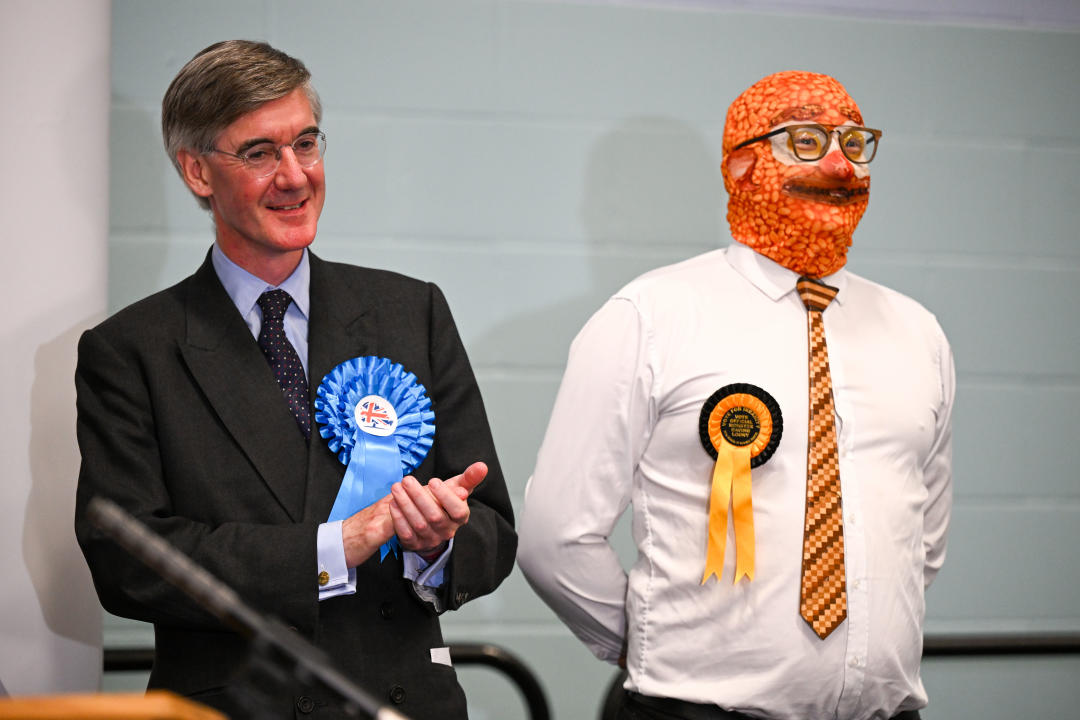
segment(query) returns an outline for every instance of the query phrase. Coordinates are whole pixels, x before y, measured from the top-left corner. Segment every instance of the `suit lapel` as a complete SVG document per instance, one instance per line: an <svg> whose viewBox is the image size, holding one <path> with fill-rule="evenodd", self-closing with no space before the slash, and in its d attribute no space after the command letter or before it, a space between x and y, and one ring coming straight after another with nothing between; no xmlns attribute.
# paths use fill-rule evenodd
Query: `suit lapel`
<svg viewBox="0 0 1080 720"><path fill-rule="evenodd" d="M193 376L224 425L266 483L271 492L291 519L298 521L303 513L305 490L303 481L307 456L307 447L286 404L270 369L250 331L218 279L209 256L191 280L186 301L187 335L181 345L181 352Z"/></svg>
<svg viewBox="0 0 1080 720"><path fill-rule="evenodd" d="M321 260L309 251L310 270L309 375L313 402L323 378L337 365L353 358L377 354L377 313L363 288L350 286L346 275L339 267ZM308 474L307 495L304 514L306 519L321 522L326 520L338 491L345 468L320 435L317 426L313 429Z"/></svg>

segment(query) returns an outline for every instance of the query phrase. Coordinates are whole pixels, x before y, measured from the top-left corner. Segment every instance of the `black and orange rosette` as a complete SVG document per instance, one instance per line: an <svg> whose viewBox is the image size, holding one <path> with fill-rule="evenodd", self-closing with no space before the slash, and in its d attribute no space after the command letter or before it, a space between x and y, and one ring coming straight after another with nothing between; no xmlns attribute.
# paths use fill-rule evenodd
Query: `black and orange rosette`
<svg viewBox="0 0 1080 720"><path fill-rule="evenodd" d="M751 493L751 469L761 466L773 455L779 444L783 427L782 415L775 399L763 389L747 383L726 385L713 393L703 405L699 421L700 438L705 449L715 460L711 484L706 561L702 585L714 574L719 581L723 568L727 536L728 510L730 504L734 528L736 555L734 583L744 576L753 581L755 558L753 512Z"/></svg>

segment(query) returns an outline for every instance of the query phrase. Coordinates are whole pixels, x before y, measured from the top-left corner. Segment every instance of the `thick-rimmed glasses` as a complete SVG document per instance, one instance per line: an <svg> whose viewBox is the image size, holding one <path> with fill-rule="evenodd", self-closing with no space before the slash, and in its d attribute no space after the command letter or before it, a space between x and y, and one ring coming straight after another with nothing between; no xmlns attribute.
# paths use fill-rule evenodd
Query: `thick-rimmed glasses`
<svg viewBox="0 0 1080 720"><path fill-rule="evenodd" d="M273 174L280 164L282 148L290 146L299 165L304 168L309 168L320 162L325 153L326 145L326 135L321 132L309 132L301 135L291 143L278 146L268 142L258 143L237 153L211 148L211 151L239 159L247 169L260 178Z"/></svg>
<svg viewBox="0 0 1080 720"><path fill-rule="evenodd" d="M839 146L845 157L853 163L864 164L871 162L875 156L882 131L863 127L835 126L816 124L795 124L782 127L740 143L732 150L737 150L748 145L786 132L789 137L789 146L798 160L807 162L819 160L827 154L833 133L839 134Z"/></svg>

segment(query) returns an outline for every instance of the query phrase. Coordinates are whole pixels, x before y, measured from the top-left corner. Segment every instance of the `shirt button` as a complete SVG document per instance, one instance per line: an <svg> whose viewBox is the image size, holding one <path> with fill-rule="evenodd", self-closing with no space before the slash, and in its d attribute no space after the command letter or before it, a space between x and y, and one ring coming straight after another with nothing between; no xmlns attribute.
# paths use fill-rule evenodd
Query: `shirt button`
<svg viewBox="0 0 1080 720"><path fill-rule="evenodd" d="M858 656L854 656L850 658L848 663L850 667L855 668L859 666L860 662Z"/></svg>
<svg viewBox="0 0 1080 720"><path fill-rule="evenodd" d="M318 574L318 582L320 586L324 586L328 584L329 580L329 576L328 572L323 571Z"/></svg>
<svg viewBox="0 0 1080 720"><path fill-rule="evenodd" d="M853 590L858 590L861 585L861 581L858 579L854 579L851 584Z"/></svg>
<svg viewBox="0 0 1080 720"><path fill-rule="evenodd" d="M395 704L399 705L405 702L406 696L406 692L404 688L399 685L395 685L390 688L388 695L391 701Z"/></svg>

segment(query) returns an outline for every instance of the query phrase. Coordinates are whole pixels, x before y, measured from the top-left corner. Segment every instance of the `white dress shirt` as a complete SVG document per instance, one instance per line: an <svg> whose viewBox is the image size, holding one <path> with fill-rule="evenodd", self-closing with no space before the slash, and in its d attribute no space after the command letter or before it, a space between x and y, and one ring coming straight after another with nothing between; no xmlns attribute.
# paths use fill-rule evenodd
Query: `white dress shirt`
<svg viewBox="0 0 1080 720"><path fill-rule="evenodd" d="M625 649L629 689L648 695L678 698L776 720L885 718L927 704L919 674L925 589L943 562L951 496L951 415L955 385L951 350L935 318L914 300L843 270L823 280L840 291L823 315L834 389L845 531L848 618L823 641L798 614L807 454L808 374L807 312L795 290L797 275L737 242L729 247L645 274L616 294L592 317L572 344L567 368L526 497L519 529L519 562L533 587L595 655L613 663ZM712 460L698 438L699 413L710 394L730 383L752 383L776 398L783 417L783 435L774 457L751 471L756 549L756 578L733 584L735 548L730 524L723 576L703 584ZM627 576L607 540L619 516L630 503L637 559Z"/></svg>

